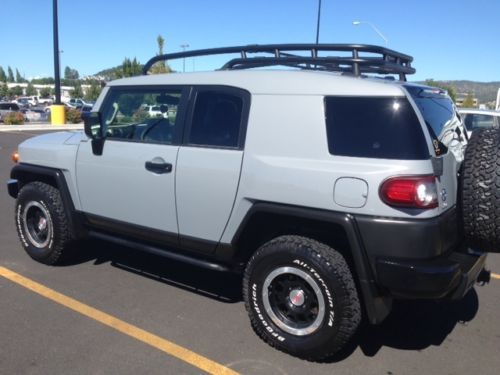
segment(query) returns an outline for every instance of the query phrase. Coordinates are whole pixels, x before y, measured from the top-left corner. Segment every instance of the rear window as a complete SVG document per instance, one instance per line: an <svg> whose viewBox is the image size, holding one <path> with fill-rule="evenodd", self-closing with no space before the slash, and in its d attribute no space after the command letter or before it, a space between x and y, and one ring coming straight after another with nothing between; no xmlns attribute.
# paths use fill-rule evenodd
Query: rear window
<svg viewBox="0 0 500 375"><path fill-rule="evenodd" d="M359 157L412 160L424 160L429 158L429 150L419 121L411 105L405 97L325 97L325 102L327 133L329 152L333 155Z"/></svg>
<svg viewBox="0 0 500 375"><path fill-rule="evenodd" d="M406 86L406 88L411 95L423 117L428 127L431 131L433 138L441 140L445 134L444 134L454 123L457 118L453 103L444 90L436 88L429 88L414 86Z"/></svg>

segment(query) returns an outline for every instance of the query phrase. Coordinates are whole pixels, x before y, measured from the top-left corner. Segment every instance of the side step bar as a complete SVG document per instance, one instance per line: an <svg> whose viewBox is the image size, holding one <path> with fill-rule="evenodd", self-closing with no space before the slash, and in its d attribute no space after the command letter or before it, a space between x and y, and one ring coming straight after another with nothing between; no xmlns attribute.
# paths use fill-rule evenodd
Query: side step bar
<svg viewBox="0 0 500 375"><path fill-rule="evenodd" d="M235 270L224 265L220 264L178 253L165 249L149 245L146 245L142 243L117 237L103 233L94 231L89 231L89 236L97 239L115 243L115 244L132 248L149 253L171 259L189 264L214 271L225 272L235 272Z"/></svg>

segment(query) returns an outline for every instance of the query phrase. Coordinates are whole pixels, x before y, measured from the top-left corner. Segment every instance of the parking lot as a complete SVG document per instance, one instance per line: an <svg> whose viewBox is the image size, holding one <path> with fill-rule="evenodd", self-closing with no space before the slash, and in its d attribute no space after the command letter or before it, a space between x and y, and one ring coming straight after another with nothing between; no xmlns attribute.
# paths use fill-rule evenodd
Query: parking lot
<svg viewBox="0 0 500 375"><path fill-rule="evenodd" d="M11 167L10 154L21 141L38 133L34 131L0 132L0 241L1 245L0 266L0 338L0 374L67 374L71 373L112 374L130 374L134 373L163 374L231 373L254 374L495 374L500 373L500 255L489 255L487 266L494 274L490 284L483 287L477 286L460 302L407 301L395 303L393 314L380 326L363 326L351 345L327 363L312 363L300 360L274 350L261 341L252 331L241 297L241 278L236 275L208 271L103 242L89 241L78 246L78 255L72 263L56 267L44 266L30 259L21 248L14 227L14 201L8 196L5 184Z"/></svg>

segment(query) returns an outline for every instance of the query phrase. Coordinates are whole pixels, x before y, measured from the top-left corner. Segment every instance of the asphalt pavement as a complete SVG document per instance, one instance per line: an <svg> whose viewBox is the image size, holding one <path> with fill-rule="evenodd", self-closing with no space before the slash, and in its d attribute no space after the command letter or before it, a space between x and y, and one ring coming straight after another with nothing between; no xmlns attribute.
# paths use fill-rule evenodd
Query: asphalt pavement
<svg viewBox="0 0 500 375"><path fill-rule="evenodd" d="M395 303L394 311L381 326L363 326L354 340L344 351L326 363L310 363L276 351L261 341L252 330L241 298L241 277L234 275L208 271L103 242L87 241L75 248L77 255L73 262L57 267L45 266L34 261L25 254L17 238L14 225L14 200L8 196L5 183L12 165L10 155L21 141L38 133L34 130L8 130L0 133L0 374L199 374L211 368L213 373L231 371L246 374L477 374L500 374L500 279L493 279L488 286L477 286L460 302L408 301ZM490 255L486 266L500 275L500 255Z"/></svg>

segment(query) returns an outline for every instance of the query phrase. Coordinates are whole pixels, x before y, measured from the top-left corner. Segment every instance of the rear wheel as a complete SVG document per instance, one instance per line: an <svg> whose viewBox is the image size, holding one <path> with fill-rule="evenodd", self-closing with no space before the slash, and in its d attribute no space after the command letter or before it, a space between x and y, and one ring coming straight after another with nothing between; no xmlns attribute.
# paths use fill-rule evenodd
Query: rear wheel
<svg viewBox="0 0 500 375"><path fill-rule="evenodd" d="M53 265L58 263L68 256L71 250L69 246L73 238L73 234L70 228L68 219L59 190L52 186L41 182L32 182L25 185L19 193L16 203L15 214L17 231L22 244L26 252L34 259L42 263Z"/></svg>
<svg viewBox="0 0 500 375"><path fill-rule="evenodd" d="M346 262L341 254L326 245L305 237L295 236L281 236L263 245L252 257L245 272L243 291L246 307L254 330L264 341L282 351L310 360L320 360L330 356L342 348L355 332L361 320L360 304L353 278Z"/></svg>
<svg viewBox="0 0 500 375"><path fill-rule="evenodd" d="M500 252L500 130L496 128L475 129L467 147L461 176L463 224L465 236L471 246L481 251Z"/></svg>

